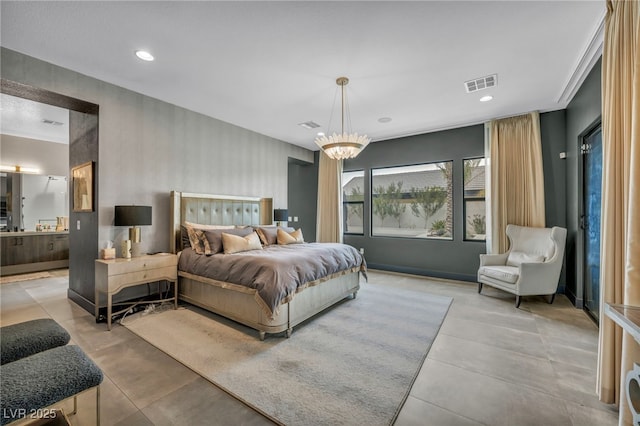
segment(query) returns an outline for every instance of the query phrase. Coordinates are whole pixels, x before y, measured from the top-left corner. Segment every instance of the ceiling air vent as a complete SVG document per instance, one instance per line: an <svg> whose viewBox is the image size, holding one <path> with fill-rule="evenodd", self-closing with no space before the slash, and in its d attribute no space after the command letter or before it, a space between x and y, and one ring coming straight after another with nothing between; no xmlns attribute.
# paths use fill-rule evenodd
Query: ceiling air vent
<svg viewBox="0 0 640 426"><path fill-rule="evenodd" d="M320 127L320 125L312 121L306 121L308 122L299 123L298 125L304 128L308 129L312 129Z"/></svg>
<svg viewBox="0 0 640 426"><path fill-rule="evenodd" d="M471 80L465 82L465 88L467 93L471 93L476 91L493 87L497 85L497 74L487 76Z"/></svg>
<svg viewBox="0 0 640 426"><path fill-rule="evenodd" d="M63 123L61 122L56 121L48 119L41 119L42 123L58 126L63 125Z"/></svg>

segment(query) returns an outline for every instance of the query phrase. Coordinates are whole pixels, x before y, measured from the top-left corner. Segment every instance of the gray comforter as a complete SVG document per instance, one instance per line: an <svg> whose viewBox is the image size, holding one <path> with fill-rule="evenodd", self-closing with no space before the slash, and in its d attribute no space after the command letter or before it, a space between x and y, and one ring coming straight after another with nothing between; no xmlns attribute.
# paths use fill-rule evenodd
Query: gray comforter
<svg viewBox="0 0 640 426"><path fill-rule="evenodd" d="M191 248L183 250L179 260L178 270L220 281L238 284L257 290L257 294L273 316L282 301L294 296L296 291L310 283L329 278L333 275L345 271L358 270L366 275L366 266L363 256L352 246L334 243L303 243L305 244L270 245L261 250L255 250L232 254L217 254L210 256L196 254Z"/></svg>

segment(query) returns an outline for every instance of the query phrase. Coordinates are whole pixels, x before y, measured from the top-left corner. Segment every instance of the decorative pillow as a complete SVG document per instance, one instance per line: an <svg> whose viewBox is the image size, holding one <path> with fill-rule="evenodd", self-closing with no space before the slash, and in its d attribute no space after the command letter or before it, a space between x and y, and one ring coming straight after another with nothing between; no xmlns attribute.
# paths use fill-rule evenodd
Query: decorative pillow
<svg viewBox="0 0 640 426"><path fill-rule="evenodd" d="M181 244L182 248L187 248L191 246L188 231L186 226L182 225L181 225L180 229L181 233L180 235L181 239Z"/></svg>
<svg viewBox="0 0 640 426"><path fill-rule="evenodd" d="M223 247L222 234L225 233L242 237L254 232L252 228L244 228L240 229L212 229L204 231L206 239L208 240L212 254L218 253L223 251Z"/></svg>
<svg viewBox="0 0 640 426"><path fill-rule="evenodd" d="M277 244L282 245L292 244L299 243L304 243L304 241L301 229L296 230L292 232L287 232L282 229L277 229Z"/></svg>
<svg viewBox="0 0 640 426"><path fill-rule="evenodd" d="M545 261L545 257L542 255L530 254L522 252L515 251L510 252L506 262L507 266L512 266L519 267L523 263L539 263Z"/></svg>
<svg viewBox="0 0 640 426"><path fill-rule="evenodd" d="M292 232L296 229L289 227L280 227L271 226L267 227L259 227L255 229L263 245L267 246L268 245L277 244L277 230L282 229L287 232Z"/></svg>
<svg viewBox="0 0 640 426"><path fill-rule="evenodd" d="M224 254L230 254L253 250L262 250L262 246L257 233L252 231L250 234L243 237L223 232L222 235L222 242L224 249Z"/></svg>
<svg viewBox="0 0 640 426"><path fill-rule="evenodd" d="M235 227L232 225L208 225L189 222L185 221L181 226L181 239L182 247L185 248L192 247L199 254L203 254L198 252L197 245L192 244L192 240L193 236L189 234L189 230L191 230L191 233L198 230L215 229L232 229Z"/></svg>
<svg viewBox="0 0 640 426"><path fill-rule="evenodd" d="M214 254L210 246L210 244L207 238L206 237L205 232L201 230L197 230L196 232L205 255L210 256L210 255Z"/></svg>
<svg viewBox="0 0 640 426"><path fill-rule="evenodd" d="M198 254L204 254L204 251L200 238L197 233L198 231L195 229L189 226L186 227L189 241L189 244L194 251Z"/></svg>

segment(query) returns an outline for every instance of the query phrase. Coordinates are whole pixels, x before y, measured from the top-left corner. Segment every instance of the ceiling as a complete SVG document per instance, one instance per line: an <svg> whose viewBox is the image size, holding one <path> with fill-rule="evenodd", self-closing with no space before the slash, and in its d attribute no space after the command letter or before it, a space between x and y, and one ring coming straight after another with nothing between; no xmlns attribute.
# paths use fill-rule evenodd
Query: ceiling
<svg viewBox="0 0 640 426"><path fill-rule="evenodd" d="M41 140L58 143L69 144L69 110L62 108L17 97L1 93L0 96L0 133L4 135L9 135Z"/></svg>
<svg viewBox="0 0 640 426"><path fill-rule="evenodd" d="M337 88L335 80L342 75L351 78L347 89L352 131L368 134L374 141L468 125L536 110L545 111L564 109L601 52L605 0L588 1L526 1L332 2L210 1L74 2L1 1L1 45L46 61L281 140L315 150L314 139L317 131L339 131L340 104L334 104ZM497 87L466 94L465 81L497 73ZM144 62L133 56L136 49L146 49L156 57L155 62ZM297 124L311 120L321 125L320 129L308 130ZM487 93L495 98L489 102L478 102ZM326 129L334 109L331 129ZM389 122L380 122L379 118L392 118Z"/></svg>

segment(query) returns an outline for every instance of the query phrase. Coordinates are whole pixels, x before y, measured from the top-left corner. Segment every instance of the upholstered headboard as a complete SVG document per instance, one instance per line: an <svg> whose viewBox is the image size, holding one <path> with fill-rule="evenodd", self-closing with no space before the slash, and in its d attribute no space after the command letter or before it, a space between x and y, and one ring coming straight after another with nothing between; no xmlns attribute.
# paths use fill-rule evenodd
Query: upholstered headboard
<svg viewBox="0 0 640 426"><path fill-rule="evenodd" d="M248 197L202 194L188 193L171 191L171 234L170 248L173 253L181 250L181 225L186 221L194 223L217 225L259 225L272 224L272 198Z"/></svg>

